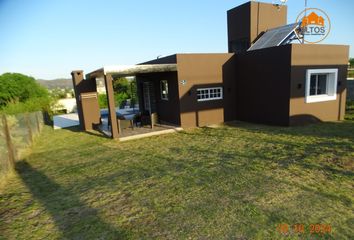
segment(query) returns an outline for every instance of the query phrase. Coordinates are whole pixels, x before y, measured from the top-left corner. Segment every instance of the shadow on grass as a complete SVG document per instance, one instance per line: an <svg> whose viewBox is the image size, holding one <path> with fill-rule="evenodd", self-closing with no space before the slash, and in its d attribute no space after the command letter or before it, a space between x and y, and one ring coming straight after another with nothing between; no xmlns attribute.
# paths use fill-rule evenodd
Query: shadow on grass
<svg viewBox="0 0 354 240"><path fill-rule="evenodd" d="M101 137L102 138L111 139L110 137L101 132L97 130L85 131L79 128L81 127L78 126L72 126L74 127L69 127L61 130L69 131L77 133L83 133L93 136Z"/></svg>
<svg viewBox="0 0 354 240"><path fill-rule="evenodd" d="M313 124L309 124L305 126L282 127L257 124L242 122L237 121L225 124L226 126L240 128L248 131L253 132L265 133L275 135L280 134L284 134L294 136L305 136L330 138L334 137L339 138L346 138L354 142L354 121L332 122L325 122Z"/></svg>
<svg viewBox="0 0 354 240"><path fill-rule="evenodd" d="M85 205L74 193L62 187L58 184L51 180L43 173L35 169L25 161L21 161L16 164L16 170L30 191L33 197L39 201L44 206L46 210L51 216L55 224L60 231L63 237L69 239L125 239L128 235L126 231L118 230L103 221L98 215L97 210Z"/></svg>

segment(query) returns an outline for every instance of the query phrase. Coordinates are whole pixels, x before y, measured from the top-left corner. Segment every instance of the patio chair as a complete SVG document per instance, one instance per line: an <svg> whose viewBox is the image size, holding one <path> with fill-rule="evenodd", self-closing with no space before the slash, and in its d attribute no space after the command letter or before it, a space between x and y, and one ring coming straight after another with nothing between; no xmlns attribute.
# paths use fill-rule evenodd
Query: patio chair
<svg viewBox="0 0 354 240"><path fill-rule="evenodd" d="M134 119L127 119L122 115L118 115L117 117L117 121L119 132L121 132L125 129L132 128L130 129L134 130Z"/></svg>

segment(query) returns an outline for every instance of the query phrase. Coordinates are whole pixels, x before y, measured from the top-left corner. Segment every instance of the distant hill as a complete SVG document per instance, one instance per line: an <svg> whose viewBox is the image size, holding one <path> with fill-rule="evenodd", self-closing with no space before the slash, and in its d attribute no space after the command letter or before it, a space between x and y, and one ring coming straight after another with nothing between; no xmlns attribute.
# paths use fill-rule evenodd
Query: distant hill
<svg viewBox="0 0 354 240"><path fill-rule="evenodd" d="M38 83L43 86L49 89L61 88L72 89L73 89L73 86L72 79L59 79L49 80L37 79Z"/></svg>

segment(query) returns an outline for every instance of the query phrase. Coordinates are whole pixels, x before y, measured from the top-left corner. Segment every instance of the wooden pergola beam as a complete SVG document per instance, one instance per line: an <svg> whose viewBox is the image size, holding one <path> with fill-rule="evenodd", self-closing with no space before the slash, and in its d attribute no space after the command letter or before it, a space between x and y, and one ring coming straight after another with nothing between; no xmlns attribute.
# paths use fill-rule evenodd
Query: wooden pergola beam
<svg viewBox="0 0 354 240"><path fill-rule="evenodd" d="M142 65L120 66L106 66L108 67L101 68L86 75L86 79L93 78L102 77L105 75L109 74L116 77L133 76L139 74L149 73L170 72L177 71L177 64L144 64L146 65Z"/></svg>
<svg viewBox="0 0 354 240"><path fill-rule="evenodd" d="M110 119L111 127L111 136L113 139L117 139L119 138L119 134L117 120L116 112L114 95L113 84L113 80L112 75L108 74L103 78L105 79L106 91L108 103L109 121Z"/></svg>

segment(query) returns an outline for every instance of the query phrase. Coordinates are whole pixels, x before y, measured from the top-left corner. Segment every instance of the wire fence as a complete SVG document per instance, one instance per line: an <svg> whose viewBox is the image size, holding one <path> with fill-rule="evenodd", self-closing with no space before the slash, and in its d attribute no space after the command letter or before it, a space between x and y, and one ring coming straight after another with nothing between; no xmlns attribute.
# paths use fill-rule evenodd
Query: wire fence
<svg viewBox="0 0 354 240"><path fill-rule="evenodd" d="M13 169L15 165L15 162L21 159L28 148L32 143L35 137L40 133L42 129L44 124L44 120L42 112L35 112L31 113L25 113L14 115L0 115L1 119L0 120L0 176L4 175Z"/></svg>

